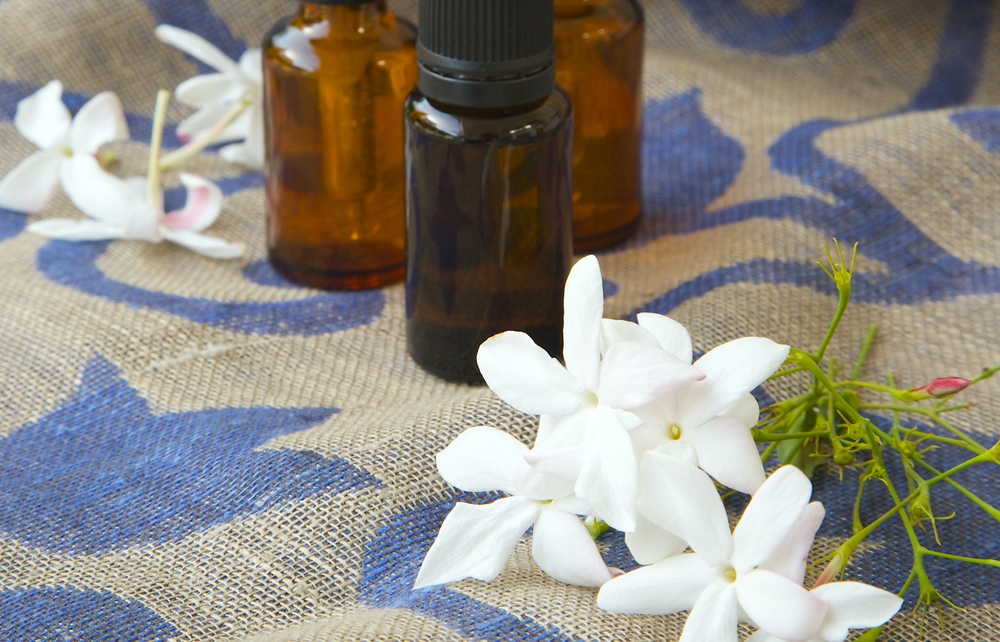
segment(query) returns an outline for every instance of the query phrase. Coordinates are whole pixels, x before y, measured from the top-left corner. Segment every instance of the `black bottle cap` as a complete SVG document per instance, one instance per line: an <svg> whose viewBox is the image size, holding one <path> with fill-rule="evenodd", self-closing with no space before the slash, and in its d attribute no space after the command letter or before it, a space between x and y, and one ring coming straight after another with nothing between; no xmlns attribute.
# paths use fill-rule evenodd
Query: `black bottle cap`
<svg viewBox="0 0 1000 642"><path fill-rule="evenodd" d="M375 2L379 0L300 0L304 4L316 4L342 6L358 6Z"/></svg>
<svg viewBox="0 0 1000 642"><path fill-rule="evenodd" d="M517 106L543 99L555 90L554 0L419 0L419 31L417 49L419 64L418 88L427 97L457 106L487 108Z"/></svg>

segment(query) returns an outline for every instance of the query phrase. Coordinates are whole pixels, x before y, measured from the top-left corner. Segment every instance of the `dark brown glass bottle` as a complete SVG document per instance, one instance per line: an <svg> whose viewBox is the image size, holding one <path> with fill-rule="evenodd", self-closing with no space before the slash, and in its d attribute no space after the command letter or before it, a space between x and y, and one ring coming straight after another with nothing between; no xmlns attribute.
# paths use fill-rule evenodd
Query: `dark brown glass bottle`
<svg viewBox="0 0 1000 642"><path fill-rule="evenodd" d="M295 282L324 289L356 289L376 287L403 279L405 260L405 202L402 106L416 82L415 34L411 26L398 22L384 1L330 0L301 4L299 12L269 33L264 43L264 72L266 151L266 179L269 257L276 270Z"/></svg>
<svg viewBox="0 0 1000 642"><path fill-rule="evenodd" d="M475 360L479 345L490 336L508 330L524 331L554 356L562 352L562 291L572 260L572 108L568 96L555 86L552 65L552 0L479 0L480 16L463 16L464 0L421 0L420 82L405 106L407 165L407 267L406 298L408 350L417 363L433 374L456 382L483 383ZM495 32L496 24L535 26L536 33L519 33L521 48L490 45L512 34ZM450 38L450 26L465 25L466 42L481 43L482 47L465 49Z"/></svg>
<svg viewBox="0 0 1000 642"><path fill-rule="evenodd" d="M643 21L642 11L636 0L555 0L555 31L558 84L569 93L574 105L574 250L579 253L605 248L626 238L636 226L641 207L641 176Z"/></svg>

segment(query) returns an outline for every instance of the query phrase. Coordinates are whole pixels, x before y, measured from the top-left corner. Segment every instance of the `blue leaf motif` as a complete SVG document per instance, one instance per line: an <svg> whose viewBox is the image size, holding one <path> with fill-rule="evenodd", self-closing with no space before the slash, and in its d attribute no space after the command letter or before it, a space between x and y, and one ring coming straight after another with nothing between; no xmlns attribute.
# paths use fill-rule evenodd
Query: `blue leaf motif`
<svg viewBox="0 0 1000 642"><path fill-rule="evenodd" d="M335 408L280 409L264 407L223 409L153 415L144 399L122 379L120 371L102 357L95 357L84 370L80 387L51 413L0 440L0 533L27 544L58 552L99 554L139 544L173 541L205 529L321 493L337 493L380 485L378 479L340 459L331 459L309 451L257 449L275 438L317 426L339 411Z"/></svg>
<svg viewBox="0 0 1000 642"><path fill-rule="evenodd" d="M26 227L27 221L27 215L9 210L0 208L0 242L6 239L17 235Z"/></svg>

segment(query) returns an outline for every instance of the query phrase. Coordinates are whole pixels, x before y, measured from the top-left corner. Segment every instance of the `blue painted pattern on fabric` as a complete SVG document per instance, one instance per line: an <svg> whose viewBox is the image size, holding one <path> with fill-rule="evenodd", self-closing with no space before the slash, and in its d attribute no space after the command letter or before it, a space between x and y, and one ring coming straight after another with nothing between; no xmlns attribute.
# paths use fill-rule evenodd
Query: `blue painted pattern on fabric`
<svg viewBox="0 0 1000 642"><path fill-rule="evenodd" d="M247 44L235 38L226 24L212 9L208 0L143 0L157 24L168 24L197 34L210 42L236 62L247 48ZM212 73L216 70L193 58L192 61L197 63L202 73ZM259 47L261 43L249 43L249 47Z"/></svg>
<svg viewBox="0 0 1000 642"><path fill-rule="evenodd" d="M275 270L269 261L265 259L261 259L247 264L242 270L243 277L247 280L260 286L293 289L300 287L285 278Z"/></svg>
<svg viewBox="0 0 1000 642"><path fill-rule="evenodd" d="M700 28L722 44L737 49L776 55L806 54L821 48L835 40L850 20L854 11L856 0L801 0L798 7L787 13L775 15L764 15L751 10L738 0L679 0Z"/></svg>
<svg viewBox="0 0 1000 642"><path fill-rule="evenodd" d="M178 540L193 533L320 493L341 493L380 485L376 478L341 459L330 459L310 451L259 449L274 438L317 426L339 411L335 408L278 409L266 407L219 409L154 415L146 402L122 377L119 370L102 357L95 357L84 370L79 388L63 403L36 422L16 430L0 443L0 533L29 545L65 553L99 554L141 544Z"/></svg>
<svg viewBox="0 0 1000 642"><path fill-rule="evenodd" d="M7 590L0 592L0 639L10 642L36 642L40 640L115 640L121 642L165 642L181 634L178 630L143 604L126 600L108 591L85 591L68 587L48 587Z"/></svg>
<svg viewBox="0 0 1000 642"><path fill-rule="evenodd" d="M110 279L97 267L96 262L107 249L109 242L85 242L51 241L38 252L37 262L39 271L49 280L80 292L138 308L144 308L175 315L200 323L204 323L236 332L285 335L313 336L335 332L368 324L380 317L385 301L384 293L377 290L347 293L326 293L299 300L271 303L218 301L205 298L185 297L151 291Z"/></svg>
<svg viewBox="0 0 1000 642"><path fill-rule="evenodd" d="M1000 108L980 108L960 112L952 115L951 120L957 127L982 144L984 148L993 153L1000 153Z"/></svg>
<svg viewBox="0 0 1000 642"><path fill-rule="evenodd" d="M21 233L27 224L27 215L17 212L0 208L0 242L17 235Z"/></svg>

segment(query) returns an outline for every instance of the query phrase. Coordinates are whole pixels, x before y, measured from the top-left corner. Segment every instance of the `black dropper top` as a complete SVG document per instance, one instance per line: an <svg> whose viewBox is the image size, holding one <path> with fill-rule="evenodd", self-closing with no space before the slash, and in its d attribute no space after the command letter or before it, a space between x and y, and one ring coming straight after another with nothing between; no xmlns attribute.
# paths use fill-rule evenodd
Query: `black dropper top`
<svg viewBox="0 0 1000 642"><path fill-rule="evenodd" d="M430 98L458 106L485 108L517 106L544 99L555 89L554 0L420 0L418 45L419 73L418 85L421 92Z"/></svg>

